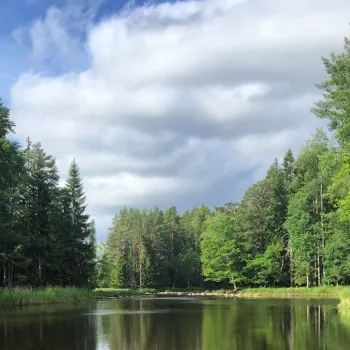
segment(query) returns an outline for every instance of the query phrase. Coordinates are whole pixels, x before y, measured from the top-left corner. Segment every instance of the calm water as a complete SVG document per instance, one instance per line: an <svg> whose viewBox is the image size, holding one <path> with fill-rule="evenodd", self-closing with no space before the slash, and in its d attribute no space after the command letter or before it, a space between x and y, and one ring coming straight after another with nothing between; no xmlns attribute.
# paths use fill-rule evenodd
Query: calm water
<svg viewBox="0 0 350 350"><path fill-rule="evenodd" d="M0 349L5 350L47 350L77 350L128 350L133 349L156 350L253 350L274 349L278 350L293 349L297 350L330 349L335 350L350 349L350 315L339 314L336 308L337 300L265 299L216 299L194 298L156 298L152 299L133 299L98 301L85 304L45 306L0 311Z"/></svg>

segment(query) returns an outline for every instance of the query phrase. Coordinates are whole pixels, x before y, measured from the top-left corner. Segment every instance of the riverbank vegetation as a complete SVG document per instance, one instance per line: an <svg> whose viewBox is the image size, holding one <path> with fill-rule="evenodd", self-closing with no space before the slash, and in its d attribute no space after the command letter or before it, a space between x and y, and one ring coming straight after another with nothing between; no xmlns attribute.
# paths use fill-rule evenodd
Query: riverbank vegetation
<svg viewBox="0 0 350 350"><path fill-rule="evenodd" d="M136 289L118 288L98 288L94 290L97 296L102 297L121 297L144 296L209 296L221 296L244 297L325 297L330 297L345 300L350 296L350 286L322 286L320 287L303 287L269 288L246 288L238 290L228 289L198 288L163 288L159 289L147 288Z"/></svg>
<svg viewBox="0 0 350 350"><path fill-rule="evenodd" d="M96 294L90 290L86 289L67 287L68 288L58 287L52 287L34 289L22 287L18 287L14 288L0 288L0 306L22 306L46 304L60 303L64 303L90 300L96 298Z"/></svg>
<svg viewBox="0 0 350 350"><path fill-rule="evenodd" d="M274 288L245 288L237 293L241 296L248 296L271 297L269 296L276 297L280 296L283 297L297 296L308 297L329 297L340 298L343 293L350 292L350 287L344 286L322 286L318 287L309 287L311 288L303 287Z"/></svg>
<svg viewBox="0 0 350 350"><path fill-rule="evenodd" d="M0 100L0 278L2 287L23 286L40 287L51 285L86 287L93 284L95 251L95 234L94 223L85 212L85 199L82 182L77 163L73 160L70 167L68 177L64 186L59 186L59 175L55 160L51 155L46 154L40 143L32 143L29 139L24 149L8 137L14 130L14 125L10 119L9 111ZM39 294L18 289L13 296L16 300L18 293L26 299L33 295L34 301ZM47 294L50 298L54 290L59 298L64 297L64 290L57 289L52 290ZM7 296L13 293L13 289L3 289L1 295Z"/></svg>
<svg viewBox="0 0 350 350"><path fill-rule="evenodd" d="M323 94L322 100L316 102L312 112L318 117L329 121L330 136L318 129L295 156L289 149L282 158L273 161L264 178L251 186L246 192L240 203L228 203L213 210L203 205L179 214L175 206L162 211L157 207L151 210L123 209L115 215L107 242L98 246L97 279L100 287L137 288L184 287L188 286L221 288L249 286L278 287L341 285L350 284L350 151L350 43L346 38L344 52L338 55L332 54L329 59L322 58L328 76L327 80L317 86Z"/></svg>

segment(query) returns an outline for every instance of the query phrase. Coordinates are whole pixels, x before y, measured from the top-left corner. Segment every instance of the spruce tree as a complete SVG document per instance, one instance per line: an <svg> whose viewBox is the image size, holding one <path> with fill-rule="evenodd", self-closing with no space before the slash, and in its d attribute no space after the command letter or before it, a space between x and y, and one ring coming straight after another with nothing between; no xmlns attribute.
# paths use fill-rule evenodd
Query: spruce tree
<svg viewBox="0 0 350 350"><path fill-rule="evenodd" d="M94 229L89 221L89 217L85 212L86 207L85 203L86 197L85 197L83 185L78 166L75 160L72 161L69 171L69 175L66 184L69 207L69 212L70 218L69 227L70 233L67 242L67 248L69 259L71 266L70 270L71 274L71 285L78 286L86 286L89 282L91 270L91 265L94 259L94 233Z"/></svg>
<svg viewBox="0 0 350 350"><path fill-rule="evenodd" d="M17 281L14 277L16 272L19 267L22 256L22 244L23 233L21 216L20 195L19 190L24 168L23 167L23 158L20 152L18 144L7 139L7 135L11 132L14 132L14 123L10 121L9 109L5 107L0 98L0 262L2 269L2 282L3 286L11 285Z"/></svg>
<svg viewBox="0 0 350 350"><path fill-rule="evenodd" d="M25 218L29 240L28 251L27 253L30 260L29 277L33 284L39 286L51 283L50 278L54 265L52 259L52 255L55 249L56 243L55 236L56 232L54 216L55 216L55 201L57 197L58 183L59 179L54 157L46 154L39 143L32 145L28 145L26 155L27 172L26 197L26 203Z"/></svg>

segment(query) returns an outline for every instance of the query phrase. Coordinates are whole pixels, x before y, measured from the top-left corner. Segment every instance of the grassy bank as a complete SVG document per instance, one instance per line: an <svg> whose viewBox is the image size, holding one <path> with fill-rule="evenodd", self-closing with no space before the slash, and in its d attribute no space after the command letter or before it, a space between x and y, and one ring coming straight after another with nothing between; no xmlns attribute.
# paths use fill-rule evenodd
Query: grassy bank
<svg viewBox="0 0 350 350"><path fill-rule="evenodd" d="M305 297L303 298L316 297L324 298L326 297L340 299L341 301L339 307L344 310L350 310L350 286L342 286L340 287L330 286L324 287L314 287L308 288L304 287L286 288L247 288L235 292L231 289L222 289L218 290L201 288L164 288L156 290L157 289L124 289L100 288L95 290L96 295L100 297L128 297L154 295L161 296L204 296L237 297L279 298L292 297Z"/></svg>
<svg viewBox="0 0 350 350"><path fill-rule="evenodd" d="M210 290L203 288L168 288L154 289L150 288L134 289L125 289L103 288L99 288L94 290L97 296L102 297L124 297L147 296L153 295L160 296L194 296L213 295L232 296L233 294L232 290Z"/></svg>
<svg viewBox="0 0 350 350"><path fill-rule="evenodd" d="M160 291L161 294L177 294L200 295L219 295L241 297L312 297L332 297L339 298L342 296L350 296L350 286L343 287L328 286L324 287L314 287L308 288L304 287L284 288L266 288L262 287L258 288L247 288L239 290L236 292L231 289L222 289L218 290L204 289L185 288L181 289L174 289L170 288Z"/></svg>
<svg viewBox="0 0 350 350"><path fill-rule="evenodd" d="M63 303L87 300L97 297L92 291L86 289L72 288L52 287L36 289L32 288L25 288L17 287L15 288L4 288L0 289L0 306L19 306L34 305L58 303Z"/></svg>
<svg viewBox="0 0 350 350"><path fill-rule="evenodd" d="M341 286L337 287L333 286L327 286L325 287L317 287L307 288L303 287L289 288L259 288L245 289L238 292L237 296L246 297L271 297L275 298L280 297L319 297L323 298L328 297L333 298L340 299L340 303L338 305L339 309L343 311L350 311L350 286Z"/></svg>
<svg viewBox="0 0 350 350"><path fill-rule="evenodd" d="M323 287L314 287L308 288L304 287L284 288L248 288L240 290L237 294L238 296L257 297L287 297L291 296L295 297L299 296L304 297L332 297L339 298L342 294L346 292L350 292L350 287L344 287L327 286Z"/></svg>
<svg viewBox="0 0 350 350"><path fill-rule="evenodd" d="M308 288L304 287L286 288L246 288L235 292L231 289L218 289L196 288L170 288L152 289L148 288L140 289L125 289L103 288L99 288L94 291L98 296L115 297L120 297L139 296L152 294L161 295L210 295L219 295L245 297L286 297L290 296L313 297L334 297L338 298L342 296L346 297L350 295L350 287L340 287L328 286L326 287L314 287Z"/></svg>

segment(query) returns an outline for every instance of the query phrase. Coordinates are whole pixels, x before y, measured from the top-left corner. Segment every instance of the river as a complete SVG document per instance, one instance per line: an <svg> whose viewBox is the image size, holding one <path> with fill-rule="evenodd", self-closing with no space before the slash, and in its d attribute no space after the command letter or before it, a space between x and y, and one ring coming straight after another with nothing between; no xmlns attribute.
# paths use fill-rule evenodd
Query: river
<svg viewBox="0 0 350 350"><path fill-rule="evenodd" d="M337 307L338 300L302 299L244 299L163 297L157 298L113 299L85 303L5 309L0 310L0 350L7 350L126 350L268 350L272 349L281 350L341 350L350 349L350 315L338 313Z"/></svg>

